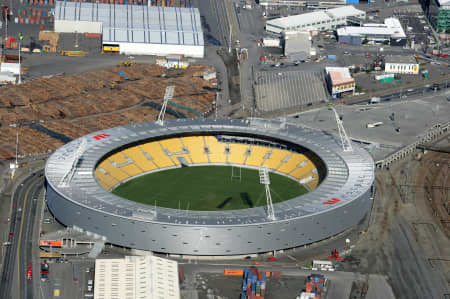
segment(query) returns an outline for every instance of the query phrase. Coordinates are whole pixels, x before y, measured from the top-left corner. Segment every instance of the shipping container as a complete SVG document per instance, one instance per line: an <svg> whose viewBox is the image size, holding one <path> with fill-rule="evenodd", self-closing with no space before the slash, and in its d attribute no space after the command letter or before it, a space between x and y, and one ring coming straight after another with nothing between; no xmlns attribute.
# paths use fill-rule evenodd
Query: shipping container
<svg viewBox="0 0 450 299"><path fill-rule="evenodd" d="M224 271L224 275L231 276L242 276L244 274L244 270L225 269Z"/></svg>
<svg viewBox="0 0 450 299"><path fill-rule="evenodd" d="M99 33L85 33L85 37L88 38L101 38L101 34Z"/></svg>
<svg viewBox="0 0 450 299"><path fill-rule="evenodd" d="M0 66L0 72L10 72L14 74L15 75L19 75L20 69L20 64L16 63L10 63L3 62Z"/></svg>
<svg viewBox="0 0 450 299"><path fill-rule="evenodd" d="M384 78L380 80L379 79L380 83L388 83L394 81L394 77L388 77L386 78Z"/></svg>
<svg viewBox="0 0 450 299"><path fill-rule="evenodd" d="M115 46L105 45L103 47L103 51L105 52L118 53L120 50L119 46Z"/></svg>

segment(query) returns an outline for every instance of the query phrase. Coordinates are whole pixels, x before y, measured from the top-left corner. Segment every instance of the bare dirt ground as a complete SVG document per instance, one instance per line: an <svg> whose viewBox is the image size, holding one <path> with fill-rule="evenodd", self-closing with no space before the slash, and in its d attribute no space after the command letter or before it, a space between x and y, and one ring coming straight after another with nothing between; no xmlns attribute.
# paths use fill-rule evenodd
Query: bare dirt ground
<svg viewBox="0 0 450 299"><path fill-rule="evenodd" d="M33 80L19 86L2 87L0 100L0 159L13 157L15 153L16 133L19 132L19 155L41 153L54 150L70 140L94 131L132 123L156 120L162 103L166 85L176 85L174 96L166 111L166 118L197 117L212 110L215 93L211 84L200 77L208 67L203 65L193 65L184 70L167 70L156 65L138 64L130 67L117 67L65 76L63 75Z"/></svg>
<svg viewBox="0 0 450 299"><path fill-rule="evenodd" d="M394 291L396 298L444 298L450 291L450 242L448 236L449 214L450 154L429 152L424 155L412 155L404 160L394 163L389 169L378 171L376 177L377 192L368 230L357 243L351 254L343 264L343 269L365 273L374 273L387 275ZM443 146L450 149L450 144L445 137L446 142Z"/></svg>

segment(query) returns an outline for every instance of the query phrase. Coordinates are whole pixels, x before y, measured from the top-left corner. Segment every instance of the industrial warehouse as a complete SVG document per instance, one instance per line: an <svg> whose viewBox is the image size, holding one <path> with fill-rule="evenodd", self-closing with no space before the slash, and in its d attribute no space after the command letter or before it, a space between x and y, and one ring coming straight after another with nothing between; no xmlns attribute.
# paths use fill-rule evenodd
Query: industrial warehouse
<svg viewBox="0 0 450 299"><path fill-rule="evenodd" d="M154 256L125 256L124 258L102 259L96 259L95 270L94 298L98 299L109 298L118 298L155 299L159 298L170 299L180 299L180 293L178 275L178 262Z"/></svg>
<svg viewBox="0 0 450 299"><path fill-rule="evenodd" d="M407 42L407 37L403 29L401 24L397 18L386 18L383 24L378 24L372 23L361 26L348 26L337 29L338 41L342 43L357 45L368 43L383 43L395 46L405 46Z"/></svg>
<svg viewBox="0 0 450 299"><path fill-rule="evenodd" d="M136 55L156 55L161 56L176 55L199 58L204 57L204 43L199 12L197 8L183 8L151 6L88 3L57 1L55 8L55 32L68 33L87 33L102 34L102 46L104 51Z"/></svg>

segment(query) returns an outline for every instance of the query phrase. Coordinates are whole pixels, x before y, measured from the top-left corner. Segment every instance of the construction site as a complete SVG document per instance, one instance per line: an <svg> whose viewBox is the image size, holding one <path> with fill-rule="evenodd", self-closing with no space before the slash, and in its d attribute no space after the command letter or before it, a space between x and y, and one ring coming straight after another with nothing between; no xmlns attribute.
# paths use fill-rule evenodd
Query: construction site
<svg viewBox="0 0 450 299"><path fill-rule="evenodd" d="M186 69L168 69L155 65L142 64L126 61L116 67L67 76L61 75L33 80L18 86L3 86L0 98L0 160L15 157L17 134L19 142L18 156L23 156L52 151L73 139L97 130L138 122L155 121L163 103L164 87L170 85L176 86L173 99L169 104L166 111L166 118L180 118L203 117L212 111L215 95L213 83L203 79L203 73L211 67L200 65L191 66Z"/></svg>

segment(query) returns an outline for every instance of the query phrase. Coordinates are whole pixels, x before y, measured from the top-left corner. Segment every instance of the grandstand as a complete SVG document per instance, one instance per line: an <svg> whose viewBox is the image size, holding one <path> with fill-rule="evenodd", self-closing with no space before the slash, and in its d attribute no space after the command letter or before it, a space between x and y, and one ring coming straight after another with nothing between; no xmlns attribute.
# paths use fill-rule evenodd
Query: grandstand
<svg viewBox="0 0 450 299"><path fill-rule="evenodd" d="M126 247L162 253L188 255L235 255L268 252L310 244L336 235L361 222L370 210L372 190L374 179L374 163L368 152L355 145L352 152L344 151L338 138L310 128L297 126L273 119L178 119L164 121L163 125L156 123L139 123L95 132L70 142L53 153L47 162L45 171L48 208L60 223L102 236L106 242ZM179 174L184 171L185 176L209 178L202 173L202 169L225 169L228 182L241 180L230 179L229 169L241 168L244 179L251 171L256 175L251 180L256 191L266 188L260 184L259 170L263 167L268 169L274 198L279 184L274 177L282 178L287 182L305 186L310 190L306 193L289 195L286 200L273 203L273 217L269 215L264 195L252 198L252 203L243 208L236 209L229 203L223 210L208 200L209 209L189 209L188 203L164 205L160 202L179 192L176 184L170 189L154 183L148 195L152 197L150 204L139 201L127 200L110 192L118 186L125 187L145 178L165 177L172 173L173 182L183 177ZM194 186L184 195L188 202L199 194ZM211 182L209 190L225 189L225 184L218 186ZM245 201L240 192L233 189L240 201ZM278 187L291 191L289 187Z"/></svg>
<svg viewBox="0 0 450 299"><path fill-rule="evenodd" d="M96 170L95 175L100 185L108 190L112 190L123 182L144 174L162 170L185 166L223 165L253 168L267 168L271 171L288 177L306 186L309 190L313 190L319 183L317 167L307 156L305 152L301 153L282 148L280 144L261 143L251 138L234 138L234 136L217 136L203 135L201 136L180 136L147 142L127 148L108 156L101 161Z"/></svg>

